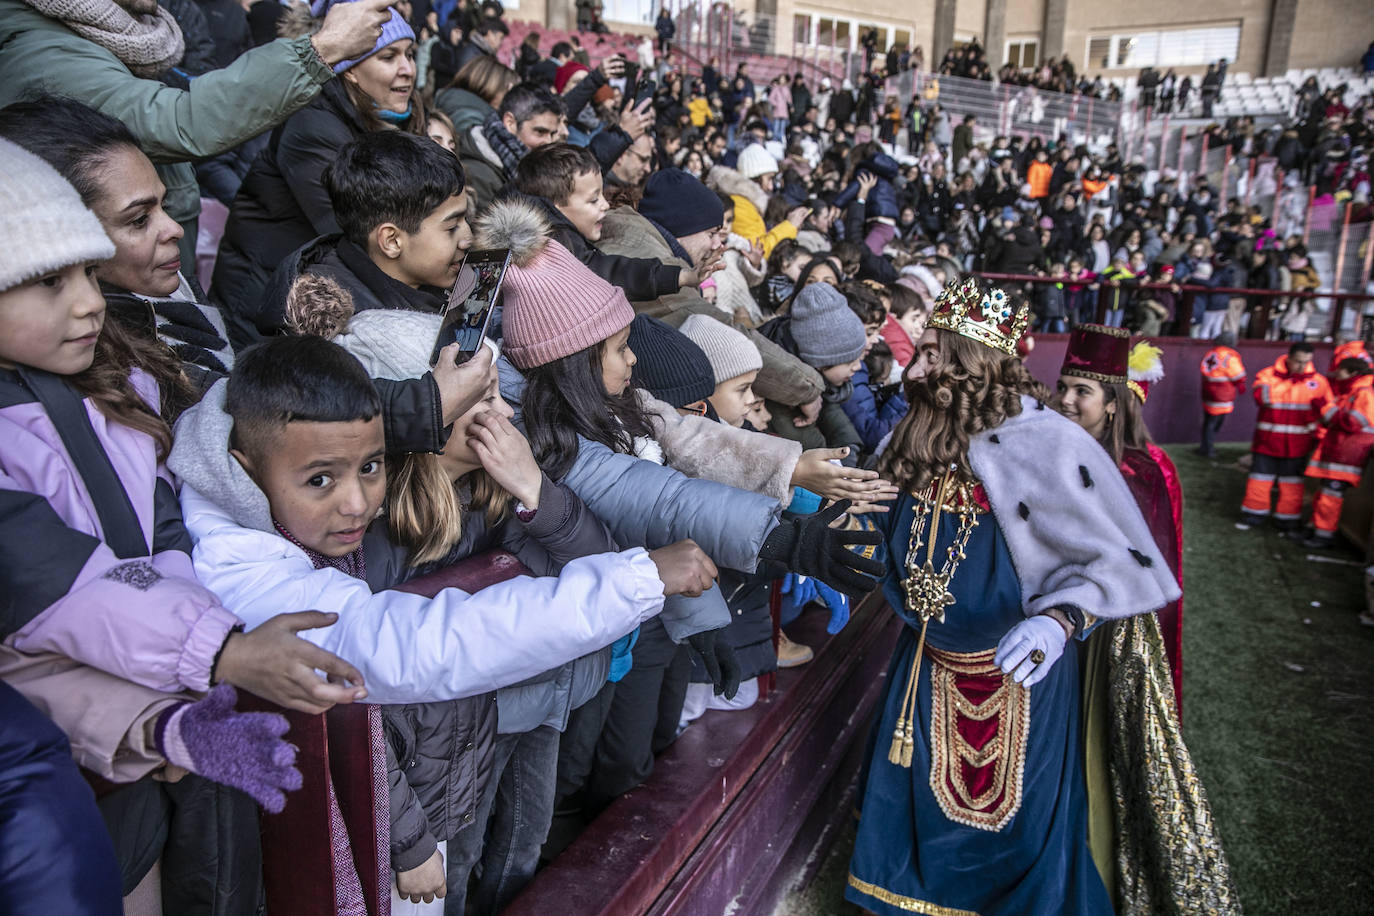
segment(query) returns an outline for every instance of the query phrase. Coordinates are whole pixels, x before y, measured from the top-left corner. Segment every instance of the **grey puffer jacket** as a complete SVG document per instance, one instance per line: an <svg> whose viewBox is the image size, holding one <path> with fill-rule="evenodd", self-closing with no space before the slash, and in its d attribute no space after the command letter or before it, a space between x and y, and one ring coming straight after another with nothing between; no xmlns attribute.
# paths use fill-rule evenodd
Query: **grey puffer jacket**
<svg viewBox="0 0 1374 916"><path fill-rule="evenodd" d="M617 543L656 549L690 537L719 566L750 572L755 571L764 540L777 526L781 507L776 497L745 491L715 481L688 477L671 468L630 455L616 453L602 444L581 439L575 464L561 482L571 489L606 526ZM677 596L666 599L661 619L671 638L680 644L693 634L726 626L732 618L718 587L696 598ZM517 411L517 424L525 378L503 357L499 364L502 397Z"/></svg>
<svg viewBox="0 0 1374 916"><path fill-rule="evenodd" d="M383 706L384 723L388 739L392 865L398 872L420 866L434 853L438 839L449 839L474 821L478 802L491 775L493 743L496 733L522 733L545 723L562 730L572 709L590 699L605 684L611 652L609 647L492 694L445 702ZM569 489L544 478L537 513L528 523L508 516L492 527L483 512L465 512L462 535L444 559L410 571L417 576L500 547L513 553L537 576L557 576L567 562L585 556L618 550L607 530Z"/></svg>

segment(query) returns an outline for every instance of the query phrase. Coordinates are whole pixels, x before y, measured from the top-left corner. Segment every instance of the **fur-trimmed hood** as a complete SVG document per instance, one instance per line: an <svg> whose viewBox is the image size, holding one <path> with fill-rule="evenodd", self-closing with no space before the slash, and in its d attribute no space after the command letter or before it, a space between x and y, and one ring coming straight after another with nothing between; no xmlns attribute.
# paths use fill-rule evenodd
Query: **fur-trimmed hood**
<svg viewBox="0 0 1374 916"><path fill-rule="evenodd" d="M768 196L758 184L746 178L736 170L722 165L715 165L709 171L705 183L712 189L722 193L743 197L753 203L761 215L767 210Z"/></svg>

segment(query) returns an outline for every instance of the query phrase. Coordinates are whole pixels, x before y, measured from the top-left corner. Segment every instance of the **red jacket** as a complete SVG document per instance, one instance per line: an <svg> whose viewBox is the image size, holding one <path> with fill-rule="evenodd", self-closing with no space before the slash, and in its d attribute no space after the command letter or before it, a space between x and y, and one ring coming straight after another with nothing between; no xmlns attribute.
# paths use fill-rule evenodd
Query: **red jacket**
<svg viewBox="0 0 1374 916"><path fill-rule="evenodd" d="M1302 373L1294 375L1288 372L1288 355L1283 355L1271 366L1260 371L1254 381L1253 395L1260 408L1253 439L1252 449L1255 453L1280 458L1306 457L1324 433L1317 423L1331 398L1331 390L1326 378L1315 370L1315 366L1309 362Z"/></svg>
<svg viewBox="0 0 1374 916"><path fill-rule="evenodd" d="M1318 446L1307 469L1307 476L1357 484L1374 443L1374 376L1366 375L1332 383L1337 395L1336 400L1327 404L1321 419L1329 431Z"/></svg>
<svg viewBox="0 0 1374 916"><path fill-rule="evenodd" d="M1203 410L1209 415L1226 415L1233 411L1235 398L1244 391L1246 371L1238 352L1230 347L1218 346L1210 349L1201 362Z"/></svg>

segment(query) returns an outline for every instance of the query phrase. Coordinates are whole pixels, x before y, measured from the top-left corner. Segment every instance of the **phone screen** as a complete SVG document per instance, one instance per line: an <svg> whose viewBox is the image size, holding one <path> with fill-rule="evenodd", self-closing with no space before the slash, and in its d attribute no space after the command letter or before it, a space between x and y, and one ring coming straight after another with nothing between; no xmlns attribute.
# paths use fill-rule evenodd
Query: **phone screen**
<svg viewBox="0 0 1374 916"><path fill-rule="evenodd" d="M456 342L461 346L456 362L460 364L471 358L482 345L510 258L508 249L469 252L449 293L440 328L430 358L431 367L436 366L442 349Z"/></svg>

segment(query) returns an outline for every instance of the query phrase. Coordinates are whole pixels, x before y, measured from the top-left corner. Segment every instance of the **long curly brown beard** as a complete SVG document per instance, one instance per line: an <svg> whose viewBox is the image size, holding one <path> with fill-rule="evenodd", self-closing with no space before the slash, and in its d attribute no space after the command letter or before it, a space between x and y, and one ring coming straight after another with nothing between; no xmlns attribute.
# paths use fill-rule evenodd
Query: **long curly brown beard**
<svg viewBox="0 0 1374 916"><path fill-rule="evenodd" d="M1047 402L1051 393L1031 376L1020 359L949 331L936 330L941 355L935 371L922 380L904 382L909 411L898 423L878 466L883 476L909 492L919 491L952 466L968 479L974 477L967 458L971 436L997 427L1022 411L1021 395L1028 395Z"/></svg>

